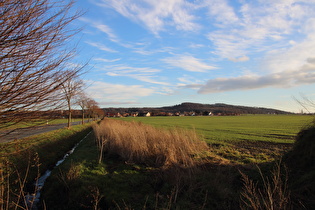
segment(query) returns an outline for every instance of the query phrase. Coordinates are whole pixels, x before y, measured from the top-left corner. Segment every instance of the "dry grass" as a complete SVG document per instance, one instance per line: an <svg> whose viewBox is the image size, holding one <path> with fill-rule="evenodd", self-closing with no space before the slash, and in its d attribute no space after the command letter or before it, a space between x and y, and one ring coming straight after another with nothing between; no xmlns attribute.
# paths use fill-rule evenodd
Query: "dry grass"
<svg viewBox="0 0 315 210"><path fill-rule="evenodd" d="M175 165L183 167L191 167L195 166L197 157L202 155L207 152L209 148L205 142L200 140L200 138L194 131L181 129L177 128L168 130L155 128L151 126L136 122L128 122L106 119L98 124L93 125L97 143L100 150L100 161L102 158L103 152L118 155L127 162L145 164L149 166L157 167Z"/></svg>
<svg viewBox="0 0 315 210"><path fill-rule="evenodd" d="M242 199L241 209L246 209L261 210L265 209L268 210L285 210L292 209L291 201L290 196L290 192L288 186L288 175L286 170L283 172L281 169L281 164L277 162L271 174L270 178L264 176L259 167L258 168L262 181L262 186L258 187L257 183L250 179L248 176L241 172L242 178L243 178L244 186L243 190L241 193L241 201Z"/></svg>
<svg viewBox="0 0 315 210"><path fill-rule="evenodd" d="M31 194L26 193L25 190L27 183L27 179L29 175L31 168L36 168L37 172L36 182L40 176L39 169L40 166L38 154L36 152L32 161L29 156L28 160L28 164L26 170L22 172L11 162L7 159L3 158L0 163L0 210L19 209L26 209L24 210L32 209L36 206L35 201L36 197L35 196L38 190L37 183L34 188L34 192Z"/></svg>

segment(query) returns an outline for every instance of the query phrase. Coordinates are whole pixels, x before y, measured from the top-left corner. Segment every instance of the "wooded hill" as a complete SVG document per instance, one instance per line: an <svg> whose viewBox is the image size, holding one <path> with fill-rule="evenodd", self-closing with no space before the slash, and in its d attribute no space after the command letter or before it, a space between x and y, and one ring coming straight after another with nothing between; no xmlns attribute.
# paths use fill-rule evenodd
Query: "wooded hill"
<svg viewBox="0 0 315 210"><path fill-rule="evenodd" d="M255 107L242 106L230 105L221 103L211 104L205 104L185 102L185 103L180 104L172 106L168 106L157 108L152 108L148 107L142 108L102 108L107 113L119 113L123 115L125 113L136 113L134 112L143 113L150 112L151 116L160 115L177 115L181 114L190 115L194 112L194 115L209 115L210 112L214 115L228 115L251 114L292 114L294 113L269 108Z"/></svg>

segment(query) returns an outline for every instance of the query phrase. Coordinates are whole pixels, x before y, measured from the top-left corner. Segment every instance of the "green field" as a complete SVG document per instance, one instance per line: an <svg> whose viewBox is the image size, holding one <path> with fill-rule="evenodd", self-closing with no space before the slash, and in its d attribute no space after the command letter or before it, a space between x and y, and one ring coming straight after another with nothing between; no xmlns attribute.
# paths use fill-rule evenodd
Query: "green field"
<svg viewBox="0 0 315 210"><path fill-rule="evenodd" d="M260 194L265 194L261 178L268 182L265 187L277 193L274 189L284 192L288 188L273 188L273 184L279 183L284 185L281 179L269 179L272 173L287 173L280 170L271 173L275 163L280 163L279 159L286 163L297 161L301 156L303 160L296 165L300 166L304 162L313 164L313 159L305 159L303 153L306 157L311 153L313 146L307 146L308 149L297 149L301 152L291 159L287 159L290 150L295 147L293 143L297 133L304 127L310 124L313 120L313 116L285 115L249 115L245 116L197 117L136 117L109 119L104 119L104 125L108 128L116 128L116 130L106 129L105 133L120 134L115 138L108 135L101 138L110 145L103 154L103 160L99 162L99 149L95 146L96 135L100 130L81 143L76 150L52 175L46 182L42 196L48 209L82 209L82 206L92 209L102 208L109 209L240 209L244 203L241 197L246 185ZM178 127L188 129L195 129L207 142L207 151L202 153L192 153L185 157L194 157L198 165L192 166L182 166L180 161L172 164L162 166L149 164L157 162L153 161L144 162L134 159L126 158L126 153L134 157L143 152L143 145L149 142L162 142L161 138L166 139L168 135L163 136L163 132L157 132L160 138L152 138L155 129L150 130L144 124L152 125L157 127L170 128ZM298 183L299 189L309 186L313 188L313 176L303 177L299 174L295 175L291 173L289 179L293 184ZM152 152L147 158L155 158L163 161L162 154L167 154L171 148L181 148L184 141L176 142L176 146L172 147L174 135L163 150L154 154ZM290 185L293 199L299 200L301 193L296 186ZM308 201L313 199L306 195L302 205L313 206ZM252 186L245 183L241 173L249 177ZM138 121L142 123L117 123L118 120L131 121ZM189 136L181 129L170 129L181 131L185 137ZM276 203L274 209L290 209L288 208L279 208ZM155 148L158 144L154 144L147 148ZM293 167L287 171L297 172ZM279 201L272 197L270 202ZM276 182L269 185L269 180ZM257 193L252 195L257 197Z"/></svg>
<svg viewBox="0 0 315 210"><path fill-rule="evenodd" d="M174 117L138 117L120 118L120 120L129 121L138 121L142 123L164 128L181 127L179 128L194 129L211 147L211 151L230 162L238 164L257 163L270 162L276 160L291 149L295 140L297 133L303 128L307 126L313 121L314 117L307 115L243 115L239 116L196 116Z"/></svg>
<svg viewBox="0 0 315 210"><path fill-rule="evenodd" d="M197 133L202 134L208 143L220 143L224 142L247 141L262 141L278 143L293 143L295 136L301 129L309 124L314 118L313 116L301 115L243 115L241 116L207 116L163 117L137 117L121 118L122 120L129 121L138 121L147 124L149 124L160 127L179 127L191 129L195 129Z"/></svg>

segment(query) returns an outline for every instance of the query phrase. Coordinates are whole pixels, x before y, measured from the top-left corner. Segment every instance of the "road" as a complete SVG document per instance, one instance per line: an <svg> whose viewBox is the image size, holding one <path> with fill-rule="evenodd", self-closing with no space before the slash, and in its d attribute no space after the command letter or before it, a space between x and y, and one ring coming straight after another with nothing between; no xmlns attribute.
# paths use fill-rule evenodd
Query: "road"
<svg viewBox="0 0 315 210"><path fill-rule="evenodd" d="M7 132L9 131L2 132L0 130L0 143L4 143L9 142L14 140L23 138L51 131L66 127L67 125L67 123L62 123L64 124L56 124L40 126L25 128L23 128L17 129L9 133ZM81 121L77 121L79 122L72 122L72 125L76 125L81 124Z"/></svg>

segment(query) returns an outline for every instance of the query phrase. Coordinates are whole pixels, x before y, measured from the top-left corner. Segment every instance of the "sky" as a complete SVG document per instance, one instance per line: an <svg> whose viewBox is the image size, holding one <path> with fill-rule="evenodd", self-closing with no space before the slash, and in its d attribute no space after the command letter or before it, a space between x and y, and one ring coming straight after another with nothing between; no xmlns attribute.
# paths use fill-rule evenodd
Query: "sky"
<svg viewBox="0 0 315 210"><path fill-rule="evenodd" d="M295 112L299 112L304 108L295 101L304 97L315 98L315 0L151 0L78 0L73 8L84 11L84 14L72 24L83 28L76 37L78 53L77 61L88 61L87 72L83 77L87 87L85 92L99 103L99 107L153 107L170 106L186 102L191 102L208 104L221 103L236 105L272 108Z"/></svg>

